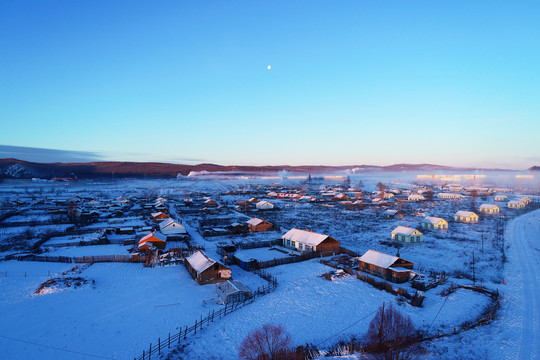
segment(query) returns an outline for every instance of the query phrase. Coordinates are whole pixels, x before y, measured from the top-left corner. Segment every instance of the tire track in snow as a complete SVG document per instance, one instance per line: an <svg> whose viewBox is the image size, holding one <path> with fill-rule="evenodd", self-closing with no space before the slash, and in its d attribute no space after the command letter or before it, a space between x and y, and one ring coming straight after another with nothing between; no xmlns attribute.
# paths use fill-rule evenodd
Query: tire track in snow
<svg viewBox="0 0 540 360"><path fill-rule="evenodd" d="M538 221L538 211L522 216L511 223L507 231L511 238L512 244L515 250L516 260L522 273L524 307L522 313L523 326L519 351L519 359L526 359L539 358L540 354L540 312L539 308L540 304L540 285L536 275L540 269L534 257L535 252L534 245L529 243L528 239L535 239L534 221Z"/></svg>

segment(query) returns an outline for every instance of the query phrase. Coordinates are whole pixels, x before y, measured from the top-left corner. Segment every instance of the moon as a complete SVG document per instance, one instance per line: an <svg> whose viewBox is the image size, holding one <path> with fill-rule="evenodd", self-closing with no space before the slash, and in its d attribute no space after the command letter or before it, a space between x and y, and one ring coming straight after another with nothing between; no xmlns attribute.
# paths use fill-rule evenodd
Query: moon
<svg viewBox="0 0 540 360"><path fill-rule="evenodd" d="M271 65L268 65L267 68L269 71L271 69Z"/></svg>

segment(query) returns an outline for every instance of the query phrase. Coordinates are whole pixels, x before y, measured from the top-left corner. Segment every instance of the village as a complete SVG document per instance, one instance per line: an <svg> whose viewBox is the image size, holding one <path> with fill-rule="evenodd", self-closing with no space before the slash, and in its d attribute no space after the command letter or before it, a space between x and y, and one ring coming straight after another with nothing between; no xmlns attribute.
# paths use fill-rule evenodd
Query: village
<svg viewBox="0 0 540 360"><path fill-rule="evenodd" d="M50 339L54 347L103 356L110 358L152 359L212 358L204 350L212 346L215 358L237 358L237 347L249 331L267 322L282 324L292 336L298 358L309 359L325 355L361 351L361 338L373 313L383 303L392 304L411 317L424 341L455 335L486 324L495 318L500 302L499 288L506 283L504 272L507 248L504 235L508 221L539 208L539 195L534 190L492 186L471 181L457 183L424 181L419 177L404 182L387 177L380 181L354 176L315 177L310 174L302 179L188 178L173 180L62 181L54 182L38 180L0 184L0 283L4 289L0 305L8 315L1 329L17 337L47 338L48 329L63 318L62 335ZM28 344L5 347L8 355L23 351L38 355L49 350ZM26 325L14 332L9 329L10 319ZM70 358L73 354L59 350L55 358ZM83 334L89 330L96 334L89 343ZM348 350L342 347L343 341L351 344ZM304 332L307 323L312 331Z"/></svg>

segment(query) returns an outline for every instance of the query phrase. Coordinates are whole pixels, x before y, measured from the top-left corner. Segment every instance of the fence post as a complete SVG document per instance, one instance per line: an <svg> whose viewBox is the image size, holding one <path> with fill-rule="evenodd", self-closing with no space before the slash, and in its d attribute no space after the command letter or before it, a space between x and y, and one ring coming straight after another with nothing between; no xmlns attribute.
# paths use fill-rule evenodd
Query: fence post
<svg viewBox="0 0 540 360"><path fill-rule="evenodd" d="M170 348L170 342L171 336L170 338L170 333L169 331L168 338L168 348Z"/></svg>
<svg viewBox="0 0 540 360"><path fill-rule="evenodd" d="M197 326L197 319L195 322L194 330L194 334L196 334Z"/></svg>
<svg viewBox="0 0 540 360"><path fill-rule="evenodd" d="M180 343L180 341L182 330L180 326L179 330L178 339L178 343Z"/></svg>
<svg viewBox="0 0 540 360"><path fill-rule="evenodd" d="M160 356L161 352L160 354L161 346L160 337L159 339L158 337L158 353Z"/></svg>
<svg viewBox="0 0 540 360"><path fill-rule="evenodd" d="M201 331L202 329L203 321L202 314L201 314L200 329Z"/></svg>
<svg viewBox="0 0 540 360"><path fill-rule="evenodd" d="M214 317L215 309L213 309L212 312L212 323L214 321Z"/></svg>
<svg viewBox="0 0 540 360"><path fill-rule="evenodd" d="M143 358L141 359L145 360L145 350L143 350Z"/></svg>
<svg viewBox="0 0 540 360"><path fill-rule="evenodd" d="M188 328L186 325L185 329L184 338L185 340L187 338L187 334Z"/></svg>
<svg viewBox="0 0 540 360"><path fill-rule="evenodd" d="M150 360L151 358L152 349L152 345L150 342L150 345L148 355L148 359Z"/></svg>

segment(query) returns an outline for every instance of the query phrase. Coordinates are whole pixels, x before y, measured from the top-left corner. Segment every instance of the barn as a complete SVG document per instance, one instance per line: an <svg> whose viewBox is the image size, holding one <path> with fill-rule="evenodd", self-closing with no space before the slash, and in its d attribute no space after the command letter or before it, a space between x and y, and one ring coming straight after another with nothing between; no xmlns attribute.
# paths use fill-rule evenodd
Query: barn
<svg viewBox="0 0 540 360"><path fill-rule="evenodd" d="M204 253L201 251L197 251L187 258L185 264L187 269L199 285L215 283L221 282L232 279L231 270L227 267L210 258Z"/></svg>
<svg viewBox="0 0 540 360"><path fill-rule="evenodd" d="M284 247L295 249L301 252L326 252L339 253L339 242L328 235L320 234L308 231L293 228L284 235L282 237Z"/></svg>
<svg viewBox="0 0 540 360"><path fill-rule="evenodd" d="M262 219L257 218L253 218L247 221L248 228L250 232L257 232L266 231L270 230L273 226L273 224Z"/></svg>
<svg viewBox="0 0 540 360"><path fill-rule="evenodd" d="M359 266L359 270L365 272L369 273L393 282L400 283L407 281L416 274L412 271L414 263L395 256L393 256L369 249L365 254L358 258Z"/></svg>

